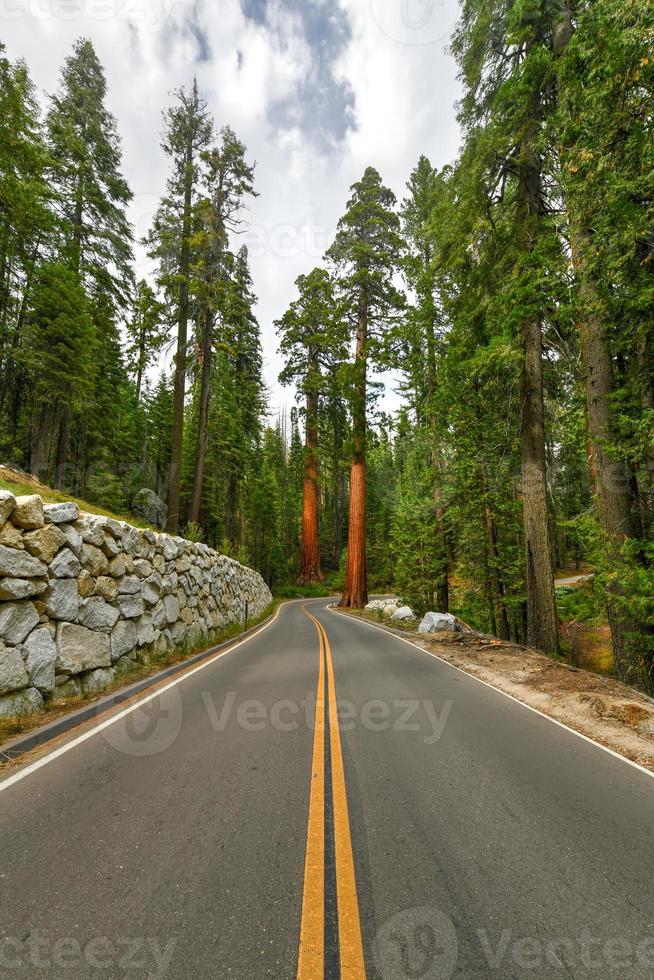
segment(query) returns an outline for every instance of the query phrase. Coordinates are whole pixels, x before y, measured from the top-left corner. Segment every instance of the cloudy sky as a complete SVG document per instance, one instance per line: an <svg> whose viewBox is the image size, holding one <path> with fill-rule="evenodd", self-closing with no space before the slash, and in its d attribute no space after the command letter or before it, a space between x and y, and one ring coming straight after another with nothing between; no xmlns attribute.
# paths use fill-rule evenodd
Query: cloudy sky
<svg viewBox="0 0 654 980"><path fill-rule="evenodd" d="M280 367L273 324L294 296L293 280L319 263L346 203L350 186L371 163L401 199L408 174L422 152L438 167L452 160L459 145L454 106L458 94L455 65L445 49L458 13L455 0L73 0L0 0L0 34L10 58L25 57L37 85L45 92L55 91L61 64L78 36L91 38L107 74L109 106L117 118L124 151L124 172L135 195L131 215L138 236L145 234L167 175L167 161L159 146L161 115L171 91L197 77L217 125L229 124L242 139L255 163L258 197L249 210L250 227L244 239L249 245L263 337L267 379L275 407L291 400L275 380ZM148 260L139 250L137 274L149 274Z"/></svg>

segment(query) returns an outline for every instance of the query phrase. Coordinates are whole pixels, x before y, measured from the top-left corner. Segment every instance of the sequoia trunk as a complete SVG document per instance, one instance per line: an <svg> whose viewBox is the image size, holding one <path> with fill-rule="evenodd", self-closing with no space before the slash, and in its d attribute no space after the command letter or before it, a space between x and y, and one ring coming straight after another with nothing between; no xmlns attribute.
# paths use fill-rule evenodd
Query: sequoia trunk
<svg viewBox="0 0 654 980"><path fill-rule="evenodd" d="M365 520L366 498L366 471L365 448L366 436L367 340L367 302L363 292L359 297L357 324L356 351L354 369L353 412L353 451L351 467L347 570L344 593L339 605L343 607L363 608L368 601L366 567L366 531Z"/></svg>
<svg viewBox="0 0 654 980"><path fill-rule="evenodd" d="M318 439L317 424L318 397L316 391L309 391L306 400L306 423L304 465L304 485L300 571L297 582L300 586L321 582L324 578L321 568L318 526L317 450Z"/></svg>

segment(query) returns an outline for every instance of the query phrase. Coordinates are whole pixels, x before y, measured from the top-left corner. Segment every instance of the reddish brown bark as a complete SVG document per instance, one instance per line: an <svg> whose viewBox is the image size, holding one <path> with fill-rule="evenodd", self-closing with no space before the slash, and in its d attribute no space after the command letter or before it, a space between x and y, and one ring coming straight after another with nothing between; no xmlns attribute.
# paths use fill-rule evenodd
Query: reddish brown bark
<svg viewBox="0 0 654 980"><path fill-rule="evenodd" d="M348 559L344 592L339 606L362 609L368 601L366 567L366 531L365 520L366 498L366 468L365 451L366 429L366 374L367 306L365 297L362 293L359 301L356 346L353 403L353 451L351 467L348 545Z"/></svg>
<svg viewBox="0 0 654 980"><path fill-rule="evenodd" d="M307 394L306 405L306 424L304 466L304 482L300 572L296 584L303 585L313 584L323 581L324 577L321 567L318 522L318 492L317 481L318 477L317 456L318 437L317 428L317 393L312 391Z"/></svg>

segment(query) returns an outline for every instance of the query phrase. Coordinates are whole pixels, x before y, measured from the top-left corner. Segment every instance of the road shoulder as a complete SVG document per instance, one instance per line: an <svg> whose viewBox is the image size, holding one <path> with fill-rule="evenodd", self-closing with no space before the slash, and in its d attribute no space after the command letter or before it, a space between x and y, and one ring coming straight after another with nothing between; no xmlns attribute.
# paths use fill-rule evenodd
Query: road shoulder
<svg viewBox="0 0 654 980"><path fill-rule="evenodd" d="M390 633L503 693L654 774L654 701L612 678L606 677L556 661L535 650L475 634L450 633L438 636L421 634L414 630L397 630L360 611L343 610L332 607L335 613L356 619L372 627Z"/></svg>

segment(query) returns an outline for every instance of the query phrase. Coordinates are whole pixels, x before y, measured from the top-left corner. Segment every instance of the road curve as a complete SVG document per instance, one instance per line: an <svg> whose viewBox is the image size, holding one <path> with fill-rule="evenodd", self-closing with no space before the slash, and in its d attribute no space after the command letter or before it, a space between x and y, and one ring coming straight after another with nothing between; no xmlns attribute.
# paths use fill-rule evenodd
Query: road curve
<svg viewBox="0 0 654 980"><path fill-rule="evenodd" d="M654 778L390 634L327 609L326 599L285 605L270 626L212 663L179 678L161 694L56 757L0 790L0 976L231 978L383 978L559 977L646 978L654 977Z"/></svg>

